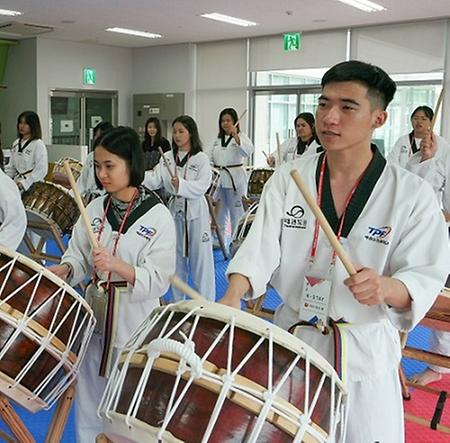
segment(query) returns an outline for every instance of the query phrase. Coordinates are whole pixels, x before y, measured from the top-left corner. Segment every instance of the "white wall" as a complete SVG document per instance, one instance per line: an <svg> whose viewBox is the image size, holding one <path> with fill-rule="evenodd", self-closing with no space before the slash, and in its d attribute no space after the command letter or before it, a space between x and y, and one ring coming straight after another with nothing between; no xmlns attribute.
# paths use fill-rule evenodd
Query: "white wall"
<svg viewBox="0 0 450 443"><path fill-rule="evenodd" d="M221 110L227 107L235 108L239 116L246 109L247 73L247 44L246 40L227 41L199 44L197 50L197 120L202 140L206 147L217 137L218 129L218 117ZM247 132L248 114L240 123L241 130Z"/></svg>
<svg viewBox="0 0 450 443"><path fill-rule="evenodd" d="M25 110L37 111L36 78L36 41L33 37L32 39L21 40L17 45L12 45L9 49L5 73L4 83L8 88L0 90L0 120L2 123L2 144L3 148L10 147L17 135L16 126L18 115Z"/></svg>
<svg viewBox="0 0 450 443"><path fill-rule="evenodd" d="M37 107L43 128L43 134L44 142L49 143L49 90L55 88L83 89L94 90L118 90L118 123L122 125L131 125L132 67L132 50L127 48L120 48L90 44L79 43L38 38L37 43ZM97 81L95 86L84 86L82 72L84 67L96 68Z"/></svg>
<svg viewBox="0 0 450 443"><path fill-rule="evenodd" d="M185 113L191 115L194 119L196 115L196 44L182 44L134 49L132 59L133 68L132 83L132 94L159 93L185 93Z"/></svg>

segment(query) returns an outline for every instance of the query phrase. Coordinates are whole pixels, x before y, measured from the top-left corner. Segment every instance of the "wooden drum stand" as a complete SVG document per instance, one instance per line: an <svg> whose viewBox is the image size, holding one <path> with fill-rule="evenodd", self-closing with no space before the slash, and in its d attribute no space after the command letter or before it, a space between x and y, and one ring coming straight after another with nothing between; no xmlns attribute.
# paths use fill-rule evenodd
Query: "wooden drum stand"
<svg viewBox="0 0 450 443"><path fill-rule="evenodd" d="M430 420L409 413L405 413L405 419L418 424L446 433L450 433L450 427L439 424L443 412L446 400L450 397L450 393L433 388L409 382L406 378L400 366L399 374L402 387L402 392L404 400L408 400L412 397L409 391L409 385L415 388L439 396L432 419ZM425 317L420 323L421 325L432 329L450 332L450 292L446 287L439 296ZM405 346L406 343L407 333L402 333L402 356L446 368L450 368L450 357L421 349Z"/></svg>

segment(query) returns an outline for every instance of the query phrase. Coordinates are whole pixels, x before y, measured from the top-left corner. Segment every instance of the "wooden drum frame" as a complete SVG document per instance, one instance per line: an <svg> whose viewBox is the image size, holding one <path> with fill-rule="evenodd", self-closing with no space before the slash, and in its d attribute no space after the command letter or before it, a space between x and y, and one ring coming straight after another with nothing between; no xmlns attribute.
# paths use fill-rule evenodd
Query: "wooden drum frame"
<svg viewBox="0 0 450 443"><path fill-rule="evenodd" d="M104 418L106 436L114 442L171 441L222 443L244 441L252 443L307 442L319 442L340 441L345 438L347 402L347 392L331 365L313 349L284 330L244 312L222 305L198 301L189 301L157 308L132 336L117 359L99 408L99 413Z"/></svg>

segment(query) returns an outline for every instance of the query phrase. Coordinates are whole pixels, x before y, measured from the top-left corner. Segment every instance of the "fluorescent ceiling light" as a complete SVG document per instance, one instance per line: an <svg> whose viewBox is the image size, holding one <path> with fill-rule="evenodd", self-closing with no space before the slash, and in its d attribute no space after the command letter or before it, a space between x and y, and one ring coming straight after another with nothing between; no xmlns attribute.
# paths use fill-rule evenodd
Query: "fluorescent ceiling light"
<svg viewBox="0 0 450 443"><path fill-rule="evenodd" d="M17 16L22 15L22 13L17 11L10 10L0 9L0 15L11 16Z"/></svg>
<svg viewBox="0 0 450 443"><path fill-rule="evenodd" d="M218 13L204 13L206 14L201 14L201 17L207 18L218 21L245 27L255 26L258 24L257 23L238 18L225 15Z"/></svg>
<svg viewBox="0 0 450 443"><path fill-rule="evenodd" d="M162 35L154 33L147 32L128 29L124 28L115 27L111 28L107 28L106 31L119 33L136 36L148 38L162 38Z"/></svg>
<svg viewBox="0 0 450 443"><path fill-rule="evenodd" d="M382 11L387 9L376 3L372 2L368 0L337 0L339 1L364 11L367 12L377 12Z"/></svg>

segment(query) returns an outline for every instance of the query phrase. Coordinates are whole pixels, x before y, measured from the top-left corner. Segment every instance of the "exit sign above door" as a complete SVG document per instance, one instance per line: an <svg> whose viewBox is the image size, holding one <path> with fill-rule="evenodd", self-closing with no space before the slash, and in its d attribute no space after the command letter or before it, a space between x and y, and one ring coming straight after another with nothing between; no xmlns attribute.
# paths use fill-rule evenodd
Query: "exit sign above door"
<svg viewBox="0 0 450 443"><path fill-rule="evenodd" d="M92 68L84 68L83 71L83 84L86 85L96 85L96 70Z"/></svg>

